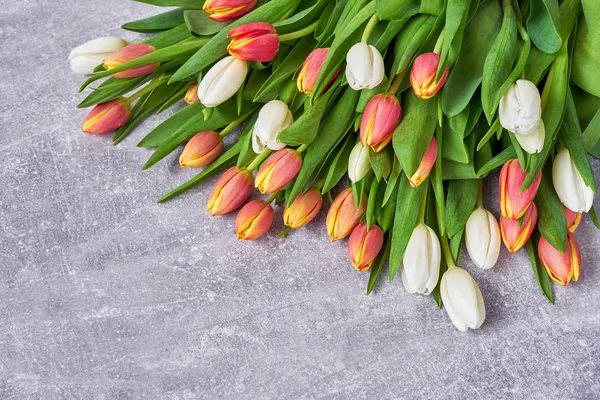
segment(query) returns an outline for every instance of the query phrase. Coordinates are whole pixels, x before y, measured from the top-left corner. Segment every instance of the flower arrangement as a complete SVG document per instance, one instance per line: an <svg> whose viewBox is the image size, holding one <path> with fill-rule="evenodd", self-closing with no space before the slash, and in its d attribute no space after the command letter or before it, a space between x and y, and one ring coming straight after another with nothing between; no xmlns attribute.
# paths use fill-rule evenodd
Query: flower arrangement
<svg viewBox="0 0 600 400"><path fill-rule="evenodd" d="M165 202L216 174L220 175L207 201L207 210L216 216L238 211L234 229L240 240L257 240L269 230L275 217L274 206L282 206L285 228L281 237L310 223L326 203L330 203L325 224L332 241L348 238L349 261L359 272L371 271L366 294L371 293L388 259L390 282L399 274L407 292L432 296L439 307L444 306L453 324L462 331L479 328L486 318L482 292L467 270L457 266L463 241L475 266L488 270L496 265L502 241L511 253L526 247L541 292L553 303L551 280L564 286L580 278L582 264L575 232L584 213L599 227L593 204L596 186L588 155L600 156L600 81L594 76L600 65L600 28L590 22L600 18L600 5L594 0L485 0L344 0L162 0L142 1L158 6L176 7L152 17L124 24L123 29L155 35L132 45L119 38L97 38L74 49L69 58L74 72L91 75L80 89L104 78L78 106L93 107L83 122L83 132L96 135L115 131L113 142L120 143L145 116L159 114L184 100L188 104L147 134L137 146L156 149L143 168L149 168L183 146L179 160L180 168L203 168L197 175L158 200ZM499 167L499 220L482 205L483 178ZM227 149L222 139L243 127L234 144ZM263 197L247 202L255 188Z"/></svg>

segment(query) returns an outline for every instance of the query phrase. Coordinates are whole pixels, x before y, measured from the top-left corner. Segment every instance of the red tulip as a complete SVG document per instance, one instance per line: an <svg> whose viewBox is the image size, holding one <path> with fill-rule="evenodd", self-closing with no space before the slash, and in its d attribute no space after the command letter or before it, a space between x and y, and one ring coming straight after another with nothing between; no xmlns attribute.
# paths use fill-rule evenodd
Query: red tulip
<svg viewBox="0 0 600 400"><path fill-rule="evenodd" d="M246 61L269 62L273 60L277 54L279 47L279 37L274 26L265 22L253 22L255 23L244 24L233 29L228 33L228 37L232 39L227 48L228 52L233 56Z"/></svg>
<svg viewBox="0 0 600 400"><path fill-rule="evenodd" d="M504 217L512 219L517 219L524 215L527 209L533 201L537 193L541 180L542 175L541 170L531 185L527 190L521 191L526 176L526 172L522 170L520 163L516 158L505 163L501 171L499 181L499 197L501 209L501 213Z"/></svg>
<svg viewBox="0 0 600 400"><path fill-rule="evenodd" d="M145 43L136 43L124 47L109 56L103 60L104 68L108 70L115 68L127 62L156 51L155 47L154 47ZM160 63L153 63L137 67L113 74L114 77L119 78L133 78L147 75L153 73L159 67Z"/></svg>
<svg viewBox="0 0 600 400"><path fill-rule="evenodd" d="M442 88L446 81L449 73L448 67L446 67L443 75L439 81L435 81L439 63L440 63L440 55L432 52L419 55L415 60L411 69L410 80L413 91L420 99L428 99L434 96Z"/></svg>
<svg viewBox="0 0 600 400"><path fill-rule="evenodd" d="M197 134L188 142L180 156L179 161L181 168L198 168L203 167L211 163L219 157L224 152L224 145L219 134L213 131L204 131Z"/></svg>
<svg viewBox="0 0 600 400"><path fill-rule="evenodd" d="M299 194L289 207L286 207L284 213L284 224L290 228L297 229L307 224L314 219L321 209L323 202L323 198L319 190L312 188L303 194Z"/></svg>
<svg viewBox="0 0 600 400"><path fill-rule="evenodd" d="M326 221L327 229L332 242L347 237L359 223L366 210L366 198L364 198L358 209L356 208L351 187L344 190L336 197L329 210Z"/></svg>
<svg viewBox="0 0 600 400"><path fill-rule="evenodd" d="M238 18L250 12L256 6L256 0L206 0L202 9L209 14L209 18L215 21L224 22Z"/></svg>
<svg viewBox="0 0 600 400"><path fill-rule="evenodd" d="M127 122L130 116L131 108L127 99L121 97L117 99L95 106L85 119L82 128L83 131L90 134L104 134L116 130Z"/></svg>
<svg viewBox="0 0 600 400"><path fill-rule="evenodd" d="M382 93L372 97L368 103L363 114L360 127L360 136L363 146L371 146L376 153L382 150L392 139L393 133L402 118L402 110L399 101L394 95Z"/></svg>
<svg viewBox="0 0 600 400"><path fill-rule="evenodd" d="M503 241L508 251L512 253L517 251L523 247L529 239L536 225L538 217L538 211L534 202L527 209L519 226L519 219L510 219L500 215L500 230Z"/></svg>
<svg viewBox="0 0 600 400"><path fill-rule="evenodd" d="M311 96L315 85L320 74L329 52L329 48L319 48L310 53L304 62L297 77L297 87L299 91L308 95ZM340 68L337 71L327 84L323 90L324 91L330 86L340 73Z"/></svg>
<svg viewBox="0 0 600 400"><path fill-rule="evenodd" d="M564 286L568 285L571 280L576 281L579 279L581 268L581 259L579 247L574 235L569 232L567 238L564 252L559 251L553 247L541 236L538 247L538 254L540 259L550 278L554 281Z"/></svg>
<svg viewBox="0 0 600 400"><path fill-rule="evenodd" d="M287 185L296 177L299 172L302 165L302 159L299 153L292 149L284 148L272 154L262 166L255 177L255 185L261 193L266 194L274 193Z"/></svg>
<svg viewBox="0 0 600 400"><path fill-rule="evenodd" d="M438 152L438 146L437 141L434 136L430 142L420 164L417 170L412 177L409 177L409 181L411 185L416 188L427 178L434 165L437 158Z"/></svg>
<svg viewBox="0 0 600 400"><path fill-rule="evenodd" d="M381 230L378 226L373 225L370 230L367 230L367 224L363 223L355 227L350 236L348 244L348 250L350 259L354 268L362 272L367 271L371 266L383 246L384 238Z"/></svg>
<svg viewBox="0 0 600 400"><path fill-rule="evenodd" d="M251 194L252 190L252 172L247 170L232 167L221 176L216 183L209 197L207 208L213 215L222 215L231 212L241 206Z"/></svg>
<svg viewBox="0 0 600 400"><path fill-rule="evenodd" d="M241 240L255 240L261 237L267 233L271 226L274 218L274 212L271 206L263 201L257 200L253 200L246 204L239 212L236 218L235 227L237 237Z"/></svg>

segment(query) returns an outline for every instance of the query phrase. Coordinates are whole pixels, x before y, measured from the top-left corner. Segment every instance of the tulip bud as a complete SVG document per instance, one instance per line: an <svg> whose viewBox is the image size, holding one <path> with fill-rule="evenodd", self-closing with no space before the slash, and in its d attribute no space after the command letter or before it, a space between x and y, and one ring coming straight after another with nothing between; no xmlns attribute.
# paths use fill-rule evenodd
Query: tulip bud
<svg viewBox="0 0 600 400"><path fill-rule="evenodd" d="M250 195L252 191L252 172L247 170L233 167L225 172L217 181L209 197L207 210L211 212L213 216L226 214L236 209L242 205Z"/></svg>
<svg viewBox="0 0 600 400"><path fill-rule="evenodd" d="M588 212L591 208L593 204L594 194L592 188L586 185L581 175L572 160L569 152L565 147L556 154L552 168L552 177L554 188L562 204L573 212Z"/></svg>
<svg viewBox="0 0 600 400"><path fill-rule="evenodd" d="M523 216L535 197L541 181L542 174L541 170L529 188L521 192L521 188L526 177L526 172L522 170L520 163L517 159L506 161L501 171L499 181L499 197L501 209L501 213L504 217L512 219L518 219Z"/></svg>
<svg viewBox="0 0 600 400"><path fill-rule="evenodd" d="M366 199L364 198L358 209L356 208L351 188L347 188L340 193L335 199L328 212L326 220L327 230L332 242L342 239L349 235L359 222L366 210Z"/></svg>
<svg viewBox="0 0 600 400"><path fill-rule="evenodd" d="M218 22L224 22L239 18L252 10L256 4L256 0L206 0L202 9L209 14L209 18Z"/></svg>
<svg viewBox="0 0 600 400"><path fill-rule="evenodd" d="M93 74L96 67L103 63L104 59L113 53L128 45L128 42L123 39L114 37L101 37L89 41L73 49L68 58L70 62L71 68L74 72L81 74Z"/></svg>
<svg viewBox="0 0 600 400"><path fill-rule="evenodd" d="M401 273L402 281L405 288L409 293L416 293L429 295L434 290L438 283L441 258L441 249L439 239L433 230L425 224L421 223L414 228L406 248L403 258Z"/></svg>
<svg viewBox="0 0 600 400"><path fill-rule="evenodd" d="M254 153L259 154L263 153L267 148L271 150L282 150L286 145L277 141L278 134L293 123L293 116L286 103L280 100L272 100L264 105L260 111L254 126L252 136L252 145Z"/></svg>
<svg viewBox="0 0 600 400"><path fill-rule="evenodd" d="M431 99L442 88L446 81L449 73L448 67L446 66L443 76L436 83L436 76L441 55L431 52L420 55L414 60L410 76L410 80L413 91L418 98L425 99Z"/></svg>
<svg viewBox="0 0 600 400"><path fill-rule="evenodd" d="M484 301L480 290L477 284L468 272L462 268L454 267L450 267L442 276L440 287L440 293L445 308L454 326L461 331L465 332L469 329L477 329L483 324L486 315Z"/></svg>
<svg viewBox="0 0 600 400"><path fill-rule="evenodd" d="M438 146L436 138L433 136L427 148L425 153L417 170L413 175L414 176L408 178L410 183L412 187L417 187L427 178L435 163L437 159L438 151Z"/></svg>
<svg viewBox="0 0 600 400"><path fill-rule="evenodd" d="M535 84L527 80L518 80L512 84L500 100L499 107L499 119L502 126L509 131L523 136L531 134L538 126L541 119L541 100L539 92Z"/></svg>
<svg viewBox="0 0 600 400"><path fill-rule="evenodd" d="M383 80L385 76L385 70L384 61L382 55L374 46L359 42L352 46L347 54L346 59L347 63L346 68L346 77L349 85L355 90L372 89L378 86Z"/></svg>
<svg viewBox="0 0 600 400"><path fill-rule="evenodd" d="M315 85L329 53L329 48L319 48L310 53L304 62L298 74L297 81L297 87L299 91L308 95L311 96ZM324 92L329 87L338 76L340 71L338 70L327 84L323 90Z"/></svg>
<svg viewBox="0 0 600 400"><path fill-rule="evenodd" d="M536 225L538 217L538 211L534 202L527 208L520 225L518 219L510 219L500 215L500 232L504 243L509 252L513 253L524 247L531 235Z"/></svg>
<svg viewBox="0 0 600 400"><path fill-rule="evenodd" d="M579 225L582 219L583 214L582 212L578 213L572 211L566 207L563 206L565 213L567 221L567 226L569 231L571 232L575 232Z"/></svg>
<svg viewBox="0 0 600 400"><path fill-rule="evenodd" d="M392 139L393 133L399 124L402 117L402 110L399 101L394 95L382 93L374 96L369 100L362 117L360 128L360 137L363 145L372 147L375 152L381 151Z"/></svg>
<svg viewBox="0 0 600 400"><path fill-rule="evenodd" d="M85 118L82 128L83 132L91 134L102 134L116 130L127 122L130 116L131 108L127 99L121 97L111 101L97 105L93 109Z"/></svg>
<svg viewBox="0 0 600 400"><path fill-rule="evenodd" d="M355 227L350 236L348 244L348 251L350 259L354 268L362 272L367 271L371 266L383 246L384 238L382 231L378 226L373 225L370 230L367 230L367 224L363 223Z"/></svg>
<svg viewBox="0 0 600 400"><path fill-rule="evenodd" d="M578 281L581 270L581 259L579 246L573 233L569 232L568 234L564 252L561 252L550 245L545 238L541 237L538 246L538 256L549 276L552 280L564 286L568 285L571 280Z"/></svg>
<svg viewBox="0 0 600 400"><path fill-rule="evenodd" d="M115 68L127 62L151 53L156 50L154 47L145 43L136 43L124 47L105 58L103 62L104 68L108 70ZM159 67L160 63L154 63L132 68L112 75L116 78L133 78L147 75L153 73Z"/></svg>
<svg viewBox="0 0 600 400"><path fill-rule="evenodd" d="M180 156L179 161L181 168L198 168L203 167L211 163L219 157L224 152L224 145L219 134L213 131L204 131L197 134L190 139Z"/></svg>
<svg viewBox="0 0 600 400"><path fill-rule="evenodd" d="M253 200L246 204L239 212L236 218L235 227L237 238L241 240L255 240L261 237L267 233L271 226L274 218L274 212L271 206L260 200Z"/></svg>
<svg viewBox="0 0 600 400"><path fill-rule="evenodd" d="M348 168L348 173L349 179L353 182L357 182L361 180L368 172L371 169L369 157L369 147L363 146L361 142L357 142L351 152L349 157Z"/></svg>
<svg viewBox="0 0 600 400"><path fill-rule="evenodd" d="M469 255L472 260L479 268L486 269L491 269L497 262L500 250L500 231L498 223L493 215L481 207L477 207L471 214L466 224L466 245Z"/></svg>
<svg viewBox="0 0 600 400"><path fill-rule="evenodd" d="M306 193L298 195L294 200L290 206L285 208L284 215L284 224L293 229L297 229L307 224L315 218L321 209L323 203L323 199L320 191L315 188L310 188Z"/></svg>
<svg viewBox="0 0 600 400"><path fill-rule="evenodd" d="M185 102L191 105L199 101L198 94L198 83L195 83L190 86L186 92L184 99Z"/></svg>
<svg viewBox="0 0 600 400"><path fill-rule="evenodd" d="M262 194L271 194L281 189L291 182L298 174L302 165L302 159L299 153L295 150L286 148L278 151L269 157L259 170L255 178L255 186Z"/></svg>
<svg viewBox="0 0 600 400"><path fill-rule="evenodd" d="M228 34L228 38L233 38L227 48L228 52L233 56L246 61L269 62L273 60L277 54L279 47L279 37L274 26L265 22L255 22L244 24L232 29Z"/></svg>
<svg viewBox="0 0 600 400"><path fill-rule="evenodd" d="M202 79L199 85L198 92L199 101L206 107L216 107L235 95L244 82L248 71L247 62L232 56L227 56L215 64L206 74Z"/></svg>
<svg viewBox="0 0 600 400"><path fill-rule="evenodd" d="M544 147L545 139L545 126L542 119L538 125L531 133L527 135L522 135L515 132L515 137L523 150L530 154L540 153Z"/></svg>

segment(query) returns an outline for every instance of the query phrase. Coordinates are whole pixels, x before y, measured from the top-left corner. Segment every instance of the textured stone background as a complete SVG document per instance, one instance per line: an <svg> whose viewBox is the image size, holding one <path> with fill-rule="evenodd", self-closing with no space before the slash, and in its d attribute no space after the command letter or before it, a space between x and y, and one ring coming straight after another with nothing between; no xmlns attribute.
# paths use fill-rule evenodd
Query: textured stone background
<svg viewBox="0 0 600 400"><path fill-rule="evenodd" d="M123 0L29 0L4 3L0 10L0 262L0 399L307 399L394 398L591 399L600 397L600 274L598 266L600 235L587 219L577 231L585 266L580 281L566 288L555 287L556 305L550 305L539 293L524 251L510 257L503 248L499 264L491 271L478 271L466 258L462 262L481 286L489 314L481 330L459 333L429 297L407 295L400 282L382 283L370 298L364 295L368 275L355 272L347 260L345 243L328 243L323 212L315 223L282 241L273 235L254 243L238 243L233 233L234 216L211 218L203 209L213 181L165 205L156 205L155 199L195 173L178 169L175 155L145 173L140 169L150 152L134 145L159 119L148 120L118 147L111 147L110 137L89 137L79 130L85 111L74 108L82 97L75 92L82 79L70 72L66 59L71 48L98 35L122 35L119 24L154 12L150 6ZM485 204L497 214L495 178L490 178ZM594 160L596 175L600 179L600 162ZM139 36L125 33L131 41Z"/></svg>

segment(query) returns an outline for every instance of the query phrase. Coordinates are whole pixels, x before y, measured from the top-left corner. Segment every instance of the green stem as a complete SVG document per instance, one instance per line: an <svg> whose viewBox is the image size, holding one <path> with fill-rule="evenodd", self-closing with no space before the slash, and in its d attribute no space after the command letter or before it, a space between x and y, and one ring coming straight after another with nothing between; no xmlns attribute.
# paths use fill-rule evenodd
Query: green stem
<svg viewBox="0 0 600 400"><path fill-rule="evenodd" d="M278 195L279 191L275 191L277 192L272 193L265 201L266 204L270 204L275 200Z"/></svg>
<svg viewBox="0 0 600 400"><path fill-rule="evenodd" d="M288 234L293 230L290 226L286 226L284 230L277 235L279 237L287 238Z"/></svg>
<svg viewBox="0 0 600 400"><path fill-rule="evenodd" d="M366 43L368 42L368 40L372 33L376 25L379 21L377 14L374 14L370 19L363 33L362 37L361 42Z"/></svg>
<svg viewBox="0 0 600 400"><path fill-rule="evenodd" d="M146 86L137 92L132 95L128 98L127 99L130 103L138 99L148 93L149 93L157 87L161 85L164 81L163 77L161 77L154 80Z"/></svg>
<svg viewBox="0 0 600 400"><path fill-rule="evenodd" d="M233 121L224 128L223 129L219 134L221 138L225 137L241 124L243 122L244 122L251 113L248 113L243 115L237 119Z"/></svg>
<svg viewBox="0 0 600 400"><path fill-rule="evenodd" d="M325 182L325 178L320 178L322 179L319 179L315 186L315 188L319 191L321 191L322 187L323 187Z"/></svg>
<svg viewBox="0 0 600 400"><path fill-rule="evenodd" d="M289 41L297 39L306 36L311 33L314 32L317 26L319 21L317 21L312 24L300 30L293 32L281 35L279 35L279 38L280 42Z"/></svg>
<svg viewBox="0 0 600 400"><path fill-rule="evenodd" d="M450 250L449 245L448 239L446 235L444 235L440 237L440 241L442 249L444 256L445 259L449 269L455 267L456 267L456 265L453 258Z"/></svg>
<svg viewBox="0 0 600 400"><path fill-rule="evenodd" d="M404 75L403 71L395 76L393 80L389 90L388 93L395 94L397 91L403 79Z"/></svg>
<svg viewBox="0 0 600 400"><path fill-rule="evenodd" d="M443 29L438 38L435 45L433 52L437 54L440 54L443 43L445 31L445 29Z"/></svg>
<svg viewBox="0 0 600 400"><path fill-rule="evenodd" d="M429 192L429 188L428 187L425 191L422 202L420 208L418 220L420 223L424 224L425 220L425 217L428 193Z"/></svg>
<svg viewBox="0 0 600 400"><path fill-rule="evenodd" d="M482 182L481 180L478 192L477 203L477 207L482 207L482 197L483 187Z"/></svg>
<svg viewBox="0 0 600 400"><path fill-rule="evenodd" d="M302 145L295 150L300 154L302 154L308 147L308 145L304 144Z"/></svg>
<svg viewBox="0 0 600 400"><path fill-rule="evenodd" d="M248 165L247 170L252 171L256 169L271 153L271 150L267 149L264 152L256 156L252 162Z"/></svg>

